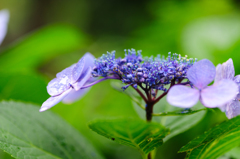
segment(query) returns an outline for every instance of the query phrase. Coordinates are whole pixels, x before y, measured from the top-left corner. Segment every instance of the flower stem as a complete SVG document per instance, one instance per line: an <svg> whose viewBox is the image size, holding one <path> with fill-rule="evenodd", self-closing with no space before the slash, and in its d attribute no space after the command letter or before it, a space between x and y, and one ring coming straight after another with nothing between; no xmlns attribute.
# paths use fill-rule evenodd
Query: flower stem
<svg viewBox="0 0 240 159"><path fill-rule="evenodd" d="M146 110L145 108L146 112L146 118L147 122L151 122L152 118L153 110L154 102L150 101L151 102L147 102L146 105Z"/></svg>

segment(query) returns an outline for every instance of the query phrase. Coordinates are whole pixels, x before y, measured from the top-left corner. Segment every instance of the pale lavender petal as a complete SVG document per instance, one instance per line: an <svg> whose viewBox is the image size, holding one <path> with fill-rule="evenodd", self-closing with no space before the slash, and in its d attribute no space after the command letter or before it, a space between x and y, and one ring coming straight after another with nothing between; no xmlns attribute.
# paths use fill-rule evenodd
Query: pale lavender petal
<svg viewBox="0 0 240 159"><path fill-rule="evenodd" d="M93 55L91 53L87 53L83 56L85 59L85 63L83 72L88 71L86 70L90 67L93 68L94 67L94 63L95 59Z"/></svg>
<svg viewBox="0 0 240 159"><path fill-rule="evenodd" d="M213 81L216 74L216 70L215 67L212 62L206 59L204 59L195 63L192 67L188 69L187 76L188 78L197 88L202 89L208 85L211 81Z"/></svg>
<svg viewBox="0 0 240 159"><path fill-rule="evenodd" d="M224 112L226 111L226 104L218 107L222 112Z"/></svg>
<svg viewBox="0 0 240 159"><path fill-rule="evenodd" d="M5 37L7 32L7 28L9 19L9 11L5 9L3 10L1 10L0 13L0 44L1 44Z"/></svg>
<svg viewBox="0 0 240 159"><path fill-rule="evenodd" d="M236 98L239 100L240 100L240 75L238 75L234 77L234 81L238 86L238 94Z"/></svg>
<svg viewBox="0 0 240 159"><path fill-rule="evenodd" d="M66 75L65 77L61 78L55 78L48 83L47 87L47 91L49 95L54 96L58 95L62 93L68 89L70 88L69 79Z"/></svg>
<svg viewBox="0 0 240 159"><path fill-rule="evenodd" d="M179 107L185 108L189 108L196 104L198 102L200 94L199 95L199 90L195 89L185 86L178 85L176 86L171 87L167 95L167 101L172 105Z"/></svg>
<svg viewBox="0 0 240 159"><path fill-rule="evenodd" d="M222 75L223 79L229 79L233 80L235 73L235 72L232 59L230 58L229 60L222 64Z"/></svg>
<svg viewBox="0 0 240 159"><path fill-rule="evenodd" d="M69 89L62 93L62 94L55 96L53 96L47 99L42 105L39 111L42 112L48 109L49 109L58 103L66 96L71 92L72 88L69 88Z"/></svg>
<svg viewBox="0 0 240 159"><path fill-rule="evenodd" d="M82 88L83 85L88 81L91 76L92 69L90 67L87 71L82 74L77 82L73 84L74 89L77 91Z"/></svg>
<svg viewBox="0 0 240 159"><path fill-rule="evenodd" d="M86 85L94 82L100 79L96 77L90 77L86 83L83 85Z"/></svg>
<svg viewBox="0 0 240 159"><path fill-rule="evenodd" d="M220 64L218 64L216 68L216 75L214 81L214 83L218 82L218 81L222 80L222 65Z"/></svg>
<svg viewBox="0 0 240 159"><path fill-rule="evenodd" d="M82 73L85 66L84 67L85 63L85 57L82 57L75 66L72 70L72 83L74 83L78 80Z"/></svg>
<svg viewBox="0 0 240 159"><path fill-rule="evenodd" d="M240 102L238 100L234 100L232 101L227 104L225 112L227 117L229 118L227 119L230 119L234 117L239 115L240 113Z"/></svg>
<svg viewBox="0 0 240 159"><path fill-rule="evenodd" d="M71 82L72 78L72 72L73 68L77 65L75 64L71 65L71 66L66 68L60 72L56 74L56 77L59 78L63 78L68 77L69 81L69 82L73 83Z"/></svg>
<svg viewBox="0 0 240 159"><path fill-rule="evenodd" d="M228 103L229 101L233 100L236 96L238 91L238 87L236 83L234 81L226 79L224 79L218 82L213 85L206 88L201 91L201 100L203 105L210 108L218 107Z"/></svg>
<svg viewBox="0 0 240 159"><path fill-rule="evenodd" d="M81 99L90 89L90 86L89 88L81 89L77 91L74 90L74 89L64 98L63 98L62 102L68 104L70 104L76 101Z"/></svg>

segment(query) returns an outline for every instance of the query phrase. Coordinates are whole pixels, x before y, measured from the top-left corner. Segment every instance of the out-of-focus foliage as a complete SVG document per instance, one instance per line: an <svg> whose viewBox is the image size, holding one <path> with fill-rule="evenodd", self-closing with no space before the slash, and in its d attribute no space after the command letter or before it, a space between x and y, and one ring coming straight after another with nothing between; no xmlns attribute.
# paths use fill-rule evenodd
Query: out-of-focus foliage
<svg viewBox="0 0 240 159"><path fill-rule="evenodd" d="M41 76L33 75L18 73L11 74L2 72L1 74L0 72L0 86L1 90L0 95L0 99L8 100L12 99L16 100L29 102L36 103L41 105L49 96L46 91L46 86L47 82Z"/></svg>
<svg viewBox="0 0 240 159"><path fill-rule="evenodd" d="M35 32L20 40L14 44L10 45L9 48L1 52L0 57L0 70L3 71L31 71L35 69L40 64L50 58L62 53L66 53L74 51L82 47L84 42L83 37L80 33L76 28L65 25L52 25L54 26L49 26L41 29Z"/></svg>
<svg viewBox="0 0 240 159"><path fill-rule="evenodd" d="M131 2L127 0L119 1L102 0L97 2L92 0L72 0L68 1L46 0L36 1L24 0L17 4L15 0L0 0L0 9L8 8L11 12L8 35L0 48L0 64L1 68L0 89L1 100L6 99L13 99L31 102L39 104L48 98L45 88L49 80L54 77L56 73L78 61L83 54L88 51L98 57L107 51L116 50L119 57L124 55L123 49L128 48L143 49L143 56L161 54L167 55L168 51L199 58L209 58L216 65L225 61L229 58L233 58L236 74L240 74L239 59L240 43L239 28L240 20L239 8L240 4L238 0L205 0L193 1L167 0L169 1L157 0ZM132 105L131 100L124 95L112 89L108 80L94 86L86 96L79 101L70 105L60 103L51 110L57 113L89 139L99 151L103 152L106 158L117 159L123 158L128 159L137 158L138 152L125 146L121 146L94 133L87 127L87 123L95 118L108 117L139 117ZM167 159L184 158L186 154L176 154L182 146L214 125L226 119L224 114L217 110L207 114L200 123L187 131L181 133L170 139L157 150L156 157ZM56 25L46 26L53 22L68 23L63 25ZM191 123L186 122L181 128L187 127L184 131L190 127ZM0 152L0 158L7 159L6 154Z"/></svg>

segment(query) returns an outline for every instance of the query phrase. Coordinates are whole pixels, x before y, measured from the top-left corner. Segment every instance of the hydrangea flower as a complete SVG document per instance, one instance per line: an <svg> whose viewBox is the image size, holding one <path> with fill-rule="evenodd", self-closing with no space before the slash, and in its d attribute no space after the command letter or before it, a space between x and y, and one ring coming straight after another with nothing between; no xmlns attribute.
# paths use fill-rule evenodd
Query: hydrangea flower
<svg viewBox="0 0 240 159"><path fill-rule="evenodd" d="M9 14L8 10L4 9L5 10L1 10L0 13L0 44L1 44L5 37L7 32L7 28L9 19Z"/></svg>
<svg viewBox="0 0 240 159"><path fill-rule="evenodd" d="M78 62L78 63L74 64L71 66L56 74L56 78L50 81L47 87L48 94L52 96L44 102L41 107L40 112L44 111L52 107L61 101L65 103L70 103L78 99L84 95L88 90L89 89L82 89L83 86L88 84L94 80L91 77L92 68L94 64L94 58L90 53L86 53Z"/></svg>
<svg viewBox="0 0 240 159"><path fill-rule="evenodd" d="M167 101L172 105L184 108L188 108L193 106L194 105L200 100L203 105L207 107L212 108L218 107L227 103L233 99L234 99L238 91L238 88L236 83L231 80L227 79L222 79L218 81L211 86L207 85L212 82L214 79L216 74L216 70L214 65L209 60L205 59L203 59L196 63L190 68L189 68L187 73L187 77L191 83L192 83L195 88L191 88L186 86L177 85L172 87L169 92L167 96Z"/></svg>
<svg viewBox="0 0 240 159"><path fill-rule="evenodd" d="M219 107L222 111L226 113L226 116L230 119L240 114L240 101L239 103L240 97L240 75L238 75L234 77L235 73L233 62L231 58L230 59L221 65L222 64L218 64L216 69L216 73L215 82L217 82L223 79L228 79L234 81L238 86L238 93L236 97L232 100L226 104L223 105Z"/></svg>
<svg viewBox="0 0 240 159"><path fill-rule="evenodd" d="M111 52L112 53L108 52L101 57L95 61L95 66L92 73L94 77L114 77L122 81L126 85L121 88L124 90L131 86L135 88L139 86L145 85L147 89L167 91L166 85L170 84L173 79L177 82L185 78L187 70L191 67L196 60L188 59L177 54L173 54L173 56L170 52L167 58L159 55L155 58L151 57L147 57L143 58L141 54L141 50L137 51L134 49L125 50L125 58L115 58L115 51ZM153 93L156 91L152 91Z"/></svg>

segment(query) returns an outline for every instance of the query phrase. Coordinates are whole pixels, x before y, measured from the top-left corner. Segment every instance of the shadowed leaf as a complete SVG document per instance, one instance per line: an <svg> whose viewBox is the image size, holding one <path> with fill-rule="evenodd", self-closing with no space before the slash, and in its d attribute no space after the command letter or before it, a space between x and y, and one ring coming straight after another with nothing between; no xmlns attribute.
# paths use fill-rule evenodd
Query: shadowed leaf
<svg viewBox="0 0 240 159"><path fill-rule="evenodd" d="M30 158L49 159L61 159L59 158L73 159L77 158L82 159L89 159L102 158L87 140L82 136L74 129L58 116L54 114L49 111L42 113L39 112L39 107L30 104L26 104L17 102L0 102L0 148L14 157L20 159Z"/></svg>

